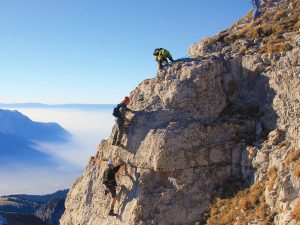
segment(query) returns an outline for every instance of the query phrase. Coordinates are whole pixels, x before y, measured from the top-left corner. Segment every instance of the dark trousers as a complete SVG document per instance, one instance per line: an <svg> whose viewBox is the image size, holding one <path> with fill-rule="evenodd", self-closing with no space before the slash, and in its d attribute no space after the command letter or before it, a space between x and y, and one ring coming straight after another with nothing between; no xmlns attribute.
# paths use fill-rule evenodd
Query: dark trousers
<svg viewBox="0 0 300 225"><path fill-rule="evenodd" d="M113 139L112 145L120 145L122 138L122 137L125 132L124 120L119 118L117 119L116 120L115 128L115 133Z"/></svg>
<svg viewBox="0 0 300 225"><path fill-rule="evenodd" d="M115 185L109 184L111 185L105 185L108 190L111 194L112 198L116 198L116 185Z"/></svg>
<svg viewBox="0 0 300 225"><path fill-rule="evenodd" d="M169 64L168 58L171 62L175 62L174 61L172 57L165 57L167 58L162 59L164 60L158 61L159 67L159 69L161 69L164 63L165 65Z"/></svg>

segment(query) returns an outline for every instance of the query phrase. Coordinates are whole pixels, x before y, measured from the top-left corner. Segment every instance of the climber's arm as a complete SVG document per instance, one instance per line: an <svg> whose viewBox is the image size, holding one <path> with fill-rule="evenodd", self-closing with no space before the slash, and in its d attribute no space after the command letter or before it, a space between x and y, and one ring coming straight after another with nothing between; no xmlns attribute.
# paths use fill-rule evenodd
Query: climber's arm
<svg viewBox="0 0 300 225"><path fill-rule="evenodd" d="M117 165L114 169L115 173L119 173L124 170L125 166L125 164L122 160L118 159L118 167Z"/></svg>

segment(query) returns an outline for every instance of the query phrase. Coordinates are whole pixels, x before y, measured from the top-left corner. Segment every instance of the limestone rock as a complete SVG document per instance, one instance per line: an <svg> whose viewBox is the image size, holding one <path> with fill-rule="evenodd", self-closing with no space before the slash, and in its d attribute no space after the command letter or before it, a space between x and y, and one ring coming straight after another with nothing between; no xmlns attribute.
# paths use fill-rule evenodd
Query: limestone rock
<svg viewBox="0 0 300 225"><path fill-rule="evenodd" d="M290 38L292 48L284 52L262 53L258 50L264 47L258 40L246 40L232 44L230 31L238 32L246 27L249 20L243 24L238 24L233 28L222 32L214 38L192 45L188 51L193 58L180 60L158 72L156 77L144 81L130 93L131 102L130 107L137 113L128 115L131 119L122 142L126 147L120 148L111 145L112 134L107 140L103 140L97 149L97 153L90 161L83 175L75 182L68 195L66 203L66 210L60 221L61 225L106 225L117 224L143 225L154 224L175 225L205 223L205 213L216 194L216 189L224 184L227 179L239 179L248 184L262 180L272 186L265 191L266 201L272 211L277 214L274 219L274 224L279 225L288 223L294 224L291 214L296 199L300 194L300 180L293 172L294 162L286 166L285 160L293 149L300 147L300 93L299 40ZM118 175L118 202L116 206L117 217L107 217L111 196L105 196L101 179L107 160L119 158L126 163L126 167ZM288 3L284 0L274 2L269 10L274 10ZM268 171L276 166L276 175L271 184ZM258 218L252 224L261 223ZM244 53L240 54L243 47Z"/></svg>
<svg viewBox="0 0 300 225"><path fill-rule="evenodd" d="M268 139L271 146L272 145L277 145L281 140L282 142L282 131L281 131L278 129L275 130L269 133Z"/></svg>

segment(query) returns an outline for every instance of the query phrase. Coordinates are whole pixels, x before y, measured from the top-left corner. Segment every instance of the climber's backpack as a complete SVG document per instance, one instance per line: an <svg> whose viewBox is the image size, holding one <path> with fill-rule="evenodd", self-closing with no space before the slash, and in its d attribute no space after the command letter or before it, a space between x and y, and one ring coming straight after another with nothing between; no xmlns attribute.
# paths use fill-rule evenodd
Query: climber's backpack
<svg viewBox="0 0 300 225"><path fill-rule="evenodd" d="M117 118L121 118L120 108L121 106L119 103L113 110L113 111L112 115Z"/></svg>
<svg viewBox="0 0 300 225"><path fill-rule="evenodd" d="M107 170L105 170L102 177L102 183L104 184L108 184L107 176L108 174Z"/></svg>

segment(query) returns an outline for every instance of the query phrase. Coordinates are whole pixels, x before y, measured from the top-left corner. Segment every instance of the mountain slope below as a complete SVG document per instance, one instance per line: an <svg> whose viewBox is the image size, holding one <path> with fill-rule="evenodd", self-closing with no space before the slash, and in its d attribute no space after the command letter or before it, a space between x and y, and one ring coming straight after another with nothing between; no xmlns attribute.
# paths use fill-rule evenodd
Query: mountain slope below
<svg viewBox="0 0 300 225"><path fill-rule="evenodd" d="M61 217L65 210L65 207L64 207L66 196L64 197L56 198L50 201L42 206L35 212L35 216L52 225L58 225L60 224L59 221Z"/></svg>
<svg viewBox="0 0 300 225"><path fill-rule="evenodd" d="M26 116L17 111L5 110L0 109L0 167L8 169L8 168L23 165L43 167L48 167L55 166L54 162L50 160L49 156L38 149L38 144L41 142L67 142L71 136L69 132L56 123L42 123L33 121Z"/></svg>
<svg viewBox="0 0 300 225"><path fill-rule="evenodd" d="M21 200L25 200L32 201L40 203L46 203L57 198L66 197L67 194L69 190L67 189L65 190L60 190L55 192L51 194L41 195L28 195L24 194L18 195L12 195L2 196L5 197L13 197L17 198Z"/></svg>
<svg viewBox="0 0 300 225"><path fill-rule="evenodd" d="M43 166L41 167L50 166L54 166L53 162L49 161L49 156L39 151L34 147L35 145L33 142L28 140L21 137L10 134L6 134L0 133L0 141L1 145L0 152L0 167L8 168L15 164L21 165L19 164L28 164L32 166Z"/></svg>
<svg viewBox="0 0 300 225"><path fill-rule="evenodd" d="M65 209L64 206L65 199L68 192L68 190L61 190L54 193L46 195L12 195L4 196L0 197L0 211L2 212L11 213L8 215L14 215L15 218L20 214L22 218L25 215L32 215L51 225L59 225L59 220Z"/></svg>
<svg viewBox="0 0 300 225"><path fill-rule="evenodd" d="M8 213L0 212L0 224L3 225L50 225L45 222L41 220L33 215L20 214L12 213ZM1 221L1 217L2 219L2 224Z"/></svg>
<svg viewBox="0 0 300 225"><path fill-rule="evenodd" d="M67 140L70 134L63 128L59 124L55 123L47 123L35 122L30 119L26 116L17 111L5 110L0 110L0 133L13 135L21 137L25 139L37 141L63 141Z"/></svg>

